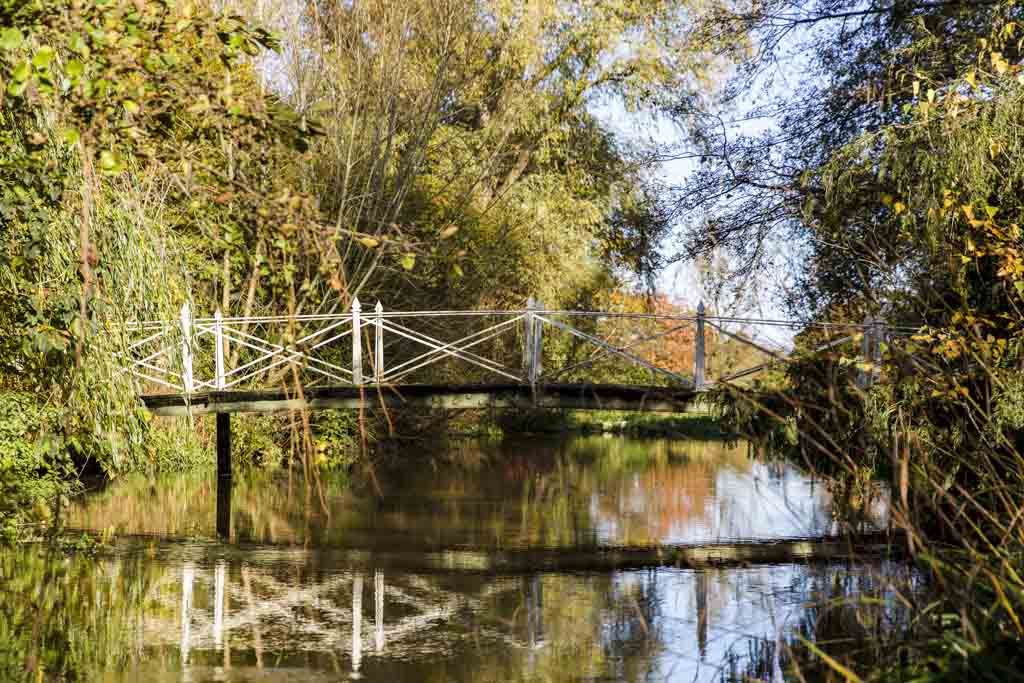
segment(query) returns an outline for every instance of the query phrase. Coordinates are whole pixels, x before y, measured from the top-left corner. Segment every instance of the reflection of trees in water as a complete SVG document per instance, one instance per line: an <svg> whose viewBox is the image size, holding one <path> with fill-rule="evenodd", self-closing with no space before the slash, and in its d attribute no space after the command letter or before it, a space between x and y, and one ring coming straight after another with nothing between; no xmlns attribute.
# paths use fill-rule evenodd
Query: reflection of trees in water
<svg viewBox="0 0 1024 683"><path fill-rule="evenodd" d="M141 659L145 642L143 634L144 610L152 617L163 618L175 608L148 602L165 571L138 557L99 562L95 558L78 554L71 555L44 547L28 546L0 550L0 680L94 680L96 671L124 669Z"/></svg>
<svg viewBox="0 0 1024 683"><path fill-rule="evenodd" d="M133 554L114 558L52 555L20 550L0 554L0 576L6 591L0 602L0 679L18 680L30 660L54 677L96 679L97 672L192 667L298 667L304 671L361 670L369 680L549 680L608 679L737 680L752 674L766 680L794 662L811 671L813 659L795 643L799 635L813 640L839 660L853 665L869 660L875 650L908 628L908 614L894 597L894 589L913 578L895 568L783 567L699 572L668 570L573 575L541 574L506 578L472 574L407 574L390 570L338 571L317 553L251 548L252 560L224 558L218 546L186 545L188 560Z"/></svg>
<svg viewBox="0 0 1024 683"><path fill-rule="evenodd" d="M508 547L593 545L598 542L629 545L742 536L764 519L758 507L765 500L789 514L783 535L798 532L802 519L808 528L828 528L829 492L806 484L802 475L777 463L751 461L743 444L733 448L714 442L587 437L539 445L534 441L462 445L478 454L461 465L451 463L435 469L414 463L380 475L384 498L361 494L342 478L323 477L328 509L307 497L297 474L292 483L282 472L247 471L234 478L233 540L375 548ZM213 535L215 515L215 480L212 472L150 478L129 477L69 508L67 523L72 527L179 536Z"/></svg>
<svg viewBox="0 0 1024 683"><path fill-rule="evenodd" d="M598 540L625 545L651 545L662 541L676 531L695 523L705 526L715 492L715 472L725 465L743 473L750 470L750 464L740 448L731 448L718 442L610 439L593 437L573 440L569 452L562 455L555 471L534 474L532 487L525 487L525 505L535 511L533 522L543 524L545 519L558 519L572 541ZM571 530L585 528L592 538L572 537Z"/></svg>
<svg viewBox="0 0 1024 683"><path fill-rule="evenodd" d="M478 449L499 448L499 453L466 466L449 465L435 470L412 466L380 476L384 499L356 495L351 488L325 477L327 511L314 500L310 505L299 482L289 488L287 477L259 471L239 473L233 493L233 535L236 540L364 547L453 546L507 547L591 545L600 541L618 544L651 545L691 528L712 528L717 518L728 519L727 500L716 498L715 477L725 467L739 477L749 476L752 465L743 447L729 448L722 444L687 441L611 439L597 437L573 439L548 445L506 443L499 446L477 444ZM153 480L131 476L70 509L67 522L70 526L169 535L213 535L215 495L213 474L190 474Z"/></svg>

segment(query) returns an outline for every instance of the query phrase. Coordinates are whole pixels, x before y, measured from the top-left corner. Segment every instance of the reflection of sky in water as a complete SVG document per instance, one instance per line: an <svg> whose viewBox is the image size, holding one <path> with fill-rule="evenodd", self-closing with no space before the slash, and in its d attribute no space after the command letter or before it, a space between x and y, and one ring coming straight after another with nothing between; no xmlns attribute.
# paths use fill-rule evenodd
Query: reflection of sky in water
<svg viewBox="0 0 1024 683"><path fill-rule="evenodd" d="M748 569L696 572L666 570L658 572L654 579L658 596L658 614L652 625L663 647L649 664L649 679L671 681L709 681L718 679L731 654L743 659L749 654L751 640L763 640L781 644L789 622L803 613L802 604L811 596L796 587L806 578L807 568L796 566L773 566ZM778 657L768 657L775 679L782 680ZM634 573L619 576L623 586L642 579Z"/></svg>
<svg viewBox="0 0 1024 683"><path fill-rule="evenodd" d="M666 544L687 544L739 540L764 540L791 537L820 536L838 531L831 513L831 501L823 486L796 468L786 464L752 461L745 472L723 462L707 473L709 495L704 498L702 508L690 514L675 516L655 541ZM591 498L590 508L600 542L618 545L628 540L630 527L645 523L654 529L653 518L661 513L659 502L653 497L659 492L641 484L640 474L634 474L618 491L596 491ZM884 500L873 504L871 516L877 525L885 521ZM601 504L606 497L618 493L616 514L610 514L609 506ZM689 491L679 491L679 498L688 497Z"/></svg>

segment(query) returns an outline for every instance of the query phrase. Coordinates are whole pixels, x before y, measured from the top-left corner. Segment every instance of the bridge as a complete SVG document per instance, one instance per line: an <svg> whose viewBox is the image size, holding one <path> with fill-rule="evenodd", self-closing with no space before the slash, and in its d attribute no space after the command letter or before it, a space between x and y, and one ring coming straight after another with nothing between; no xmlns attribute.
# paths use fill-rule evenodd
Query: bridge
<svg viewBox="0 0 1024 683"><path fill-rule="evenodd" d="M128 323L126 351L119 355L126 371L138 381L139 393L146 408L156 415L256 412L322 408L401 407L471 408L535 406L574 409L607 409L673 412L685 409L697 394L716 384L736 382L785 361L787 354L727 328L769 326L797 329L807 325L793 321L707 316L702 303L694 316L651 313L545 310L531 299L524 310L434 311L385 311L381 302L367 315L356 298L345 313L226 318L219 311L211 318L193 318L189 304L182 306L180 320ZM881 342L896 330L869 319L862 323L817 323L812 325L843 333L815 350L820 351L862 338L865 359L877 359ZM718 339L760 353L765 362L708 377L707 329ZM680 338L692 345L692 368L682 369L664 353L644 354L639 348ZM609 382L607 368L595 378L580 373L612 359L655 380L641 383L634 372L627 381ZM563 344L556 358L545 358L544 340L554 332L570 338L574 356L568 358Z"/></svg>
<svg viewBox="0 0 1024 683"><path fill-rule="evenodd" d="M231 413L329 409L549 409L684 412L692 408L702 392L715 385L735 383L785 361L787 354L742 332L756 326L801 329L808 325L798 322L707 315L702 303L694 315L635 312L549 310L531 299L523 310L389 311L380 302L366 313L357 298L346 311L284 316L194 317L189 303L183 306L178 320L129 323L124 328L123 372L133 376L143 404L152 414L164 416L216 414L218 470L230 496ZM864 360L879 360L882 341L901 331L870 319L858 324L815 323L828 339L816 352L860 339ZM732 356L736 362L741 350L761 361L743 369L716 357ZM692 364L681 368L679 359L692 357Z"/></svg>

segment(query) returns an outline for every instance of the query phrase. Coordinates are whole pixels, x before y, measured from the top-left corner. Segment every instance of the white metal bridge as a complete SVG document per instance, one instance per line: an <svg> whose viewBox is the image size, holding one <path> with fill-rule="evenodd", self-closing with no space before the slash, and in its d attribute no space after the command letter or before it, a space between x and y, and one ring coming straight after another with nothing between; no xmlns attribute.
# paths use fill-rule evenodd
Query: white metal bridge
<svg viewBox="0 0 1024 683"><path fill-rule="evenodd" d="M739 381L786 360L787 350L759 340L752 330L767 328L804 329L805 323L707 315L702 303L694 315L629 312L549 310L531 300L522 310L435 311L390 311L379 302L368 312L355 299L345 312L308 315L240 317L193 317L189 304L183 305L179 320L129 323L123 371L132 375L148 408L157 414L221 413L328 407L356 407L372 403L457 408L549 405L553 407L676 410L713 384ZM815 323L825 334L821 350L860 340L865 360L878 360L881 342L900 331L869 319L861 323Z"/></svg>

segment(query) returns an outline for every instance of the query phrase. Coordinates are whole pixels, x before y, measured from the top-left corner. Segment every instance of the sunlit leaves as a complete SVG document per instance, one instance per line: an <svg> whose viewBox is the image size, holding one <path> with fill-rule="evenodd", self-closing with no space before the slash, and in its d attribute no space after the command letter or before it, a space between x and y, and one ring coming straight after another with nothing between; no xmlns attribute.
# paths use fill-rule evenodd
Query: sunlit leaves
<svg viewBox="0 0 1024 683"><path fill-rule="evenodd" d="M6 50L11 51L16 50L21 46L24 41L24 36L20 30L16 27L9 27L0 31L0 50Z"/></svg>
<svg viewBox="0 0 1024 683"><path fill-rule="evenodd" d="M40 70L47 69L57 54L52 47L44 45L37 49L32 60L32 63L35 68Z"/></svg>

